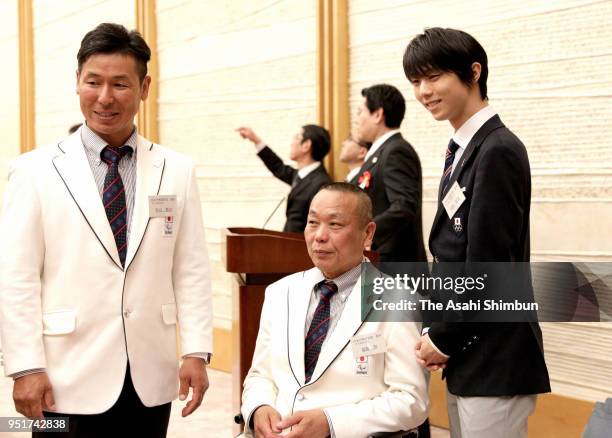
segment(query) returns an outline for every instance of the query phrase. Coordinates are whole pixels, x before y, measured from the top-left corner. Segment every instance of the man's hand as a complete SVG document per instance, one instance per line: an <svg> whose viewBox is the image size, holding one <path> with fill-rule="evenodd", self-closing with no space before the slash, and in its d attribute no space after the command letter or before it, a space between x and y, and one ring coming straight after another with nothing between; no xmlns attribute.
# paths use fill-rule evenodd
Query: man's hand
<svg viewBox="0 0 612 438"><path fill-rule="evenodd" d="M208 378L205 363L203 359L195 357L185 357L180 368L179 375L180 384L179 391L179 398L182 402L187 398L189 391L189 387L193 388L192 398L182 410L182 417L186 417L196 410L201 404L205 393L209 386Z"/></svg>
<svg viewBox="0 0 612 438"><path fill-rule="evenodd" d="M446 368L447 357L440 354L434 349L428 334L424 334L415 346L415 353L417 362L422 366L427 368L430 371L435 371Z"/></svg>
<svg viewBox="0 0 612 438"><path fill-rule="evenodd" d="M292 430L287 436L287 438L327 438L330 434L329 424L326 416L322 409L313 409L315 410L299 411L293 415L284 419L277 425L279 429L283 430L293 426Z"/></svg>
<svg viewBox="0 0 612 438"><path fill-rule="evenodd" d="M39 372L19 377L14 381L13 396L15 407L17 411L27 417L39 418L43 418L43 409L47 411L55 411L55 404L52 392L52 387L46 372Z"/></svg>
<svg viewBox="0 0 612 438"><path fill-rule="evenodd" d="M258 145L261 141L261 140L254 132L251 128L245 127L240 127L235 130L241 135L242 138L250 140L253 144Z"/></svg>
<svg viewBox="0 0 612 438"><path fill-rule="evenodd" d="M275 409L268 405L257 407L253 415L253 421L255 436L257 438L274 438L279 437L282 430L277 427L277 423L279 423L281 419L280 414Z"/></svg>

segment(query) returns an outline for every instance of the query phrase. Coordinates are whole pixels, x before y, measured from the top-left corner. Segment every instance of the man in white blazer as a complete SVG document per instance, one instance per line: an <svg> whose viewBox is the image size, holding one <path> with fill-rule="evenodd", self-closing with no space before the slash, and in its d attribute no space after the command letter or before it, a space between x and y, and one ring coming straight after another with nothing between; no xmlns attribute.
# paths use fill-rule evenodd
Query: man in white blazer
<svg viewBox="0 0 612 438"><path fill-rule="evenodd" d="M305 234L308 251L315 268L286 277L267 287L252 366L245 380L241 409L245 424L245 436L266 437L284 435L294 438L341 437L360 438L375 432L395 431L416 428L427 417L428 401L426 376L413 357L414 346L419 339L419 331L415 323L361 321L361 265L364 248L371 244L376 226L372 219L372 205L368 196L358 188L348 183L334 183L321 189L311 203ZM354 355L354 343L368 335L382 335L378 350Z"/></svg>
<svg viewBox="0 0 612 438"><path fill-rule="evenodd" d="M56 436L86 437L117 436L119 431L145 437L165 437L172 399L186 400L191 386L192 396L182 414L187 416L198 407L209 384L205 367L212 351L212 324L210 278L198 191L192 162L185 157L139 136L133 123L140 102L147 97L150 81L146 66L151 52L140 34L115 24L101 24L84 37L78 54L77 91L86 123L64 141L42 147L17 158L11 166L1 224L1 240L4 250L1 255L0 314L5 373L14 378L14 398L17 411L29 417L70 415L70 432ZM179 372L178 351L184 358ZM177 346L177 323L181 330Z"/></svg>

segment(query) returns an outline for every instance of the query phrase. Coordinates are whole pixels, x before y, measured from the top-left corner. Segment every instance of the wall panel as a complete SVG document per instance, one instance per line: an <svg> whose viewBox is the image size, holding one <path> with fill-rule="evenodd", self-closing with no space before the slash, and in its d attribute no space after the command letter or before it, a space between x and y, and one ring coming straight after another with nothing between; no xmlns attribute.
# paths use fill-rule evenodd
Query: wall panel
<svg viewBox="0 0 612 438"><path fill-rule="evenodd" d="M3 55L4 65L0 72L0 84L2 84L2 105L0 105L0 130L2 134L0 142L0 202L6 184L7 176L7 166L10 160L17 156L20 150L20 139L19 106L20 102L19 89L19 57L18 20L17 1L5 1L0 3L0 51Z"/></svg>
<svg viewBox="0 0 612 438"><path fill-rule="evenodd" d="M161 143L185 153L195 158L212 265L215 327L231 329L231 277L225 273L220 254L223 238L222 229L231 226L249 226L260 227L277 204L289 192L289 187L273 178L257 157L251 143L241 139L234 130L241 125L250 126L286 160L291 137L303 124L316 122L316 38L315 3L296 0L277 1L265 0L252 1L236 0L227 2L199 1L157 0L157 18L159 61L159 130ZM268 228L281 229L284 222L284 204L272 218Z"/></svg>

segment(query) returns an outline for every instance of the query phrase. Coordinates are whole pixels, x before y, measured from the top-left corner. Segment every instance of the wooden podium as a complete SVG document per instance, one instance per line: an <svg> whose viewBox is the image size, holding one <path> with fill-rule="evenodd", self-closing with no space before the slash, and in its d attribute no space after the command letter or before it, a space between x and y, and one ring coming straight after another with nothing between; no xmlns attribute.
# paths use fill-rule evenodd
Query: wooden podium
<svg viewBox="0 0 612 438"><path fill-rule="evenodd" d="M254 228L227 228L226 232L224 257L227 272L234 273L235 277L232 293L232 397L233 413L240 412L242 385L251 363L259 327L260 315L264 299L265 288L275 281L289 274L309 269L313 266L308 254L303 234L277 232Z"/></svg>

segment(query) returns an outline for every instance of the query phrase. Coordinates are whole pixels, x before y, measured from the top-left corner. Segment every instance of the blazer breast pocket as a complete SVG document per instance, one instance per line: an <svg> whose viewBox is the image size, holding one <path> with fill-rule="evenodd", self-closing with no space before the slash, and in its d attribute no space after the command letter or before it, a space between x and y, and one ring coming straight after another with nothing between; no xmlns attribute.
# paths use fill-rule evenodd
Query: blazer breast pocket
<svg viewBox="0 0 612 438"><path fill-rule="evenodd" d="M162 316L163 322L167 325L177 324L177 312L175 303L169 303L167 304L162 304Z"/></svg>
<svg viewBox="0 0 612 438"><path fill-rule="evenodd" d="M72 310L67 310L63 311L57 311L45 313L43 315L43 335L62 335L74 332L76 325L76 312Z"/></svg>

